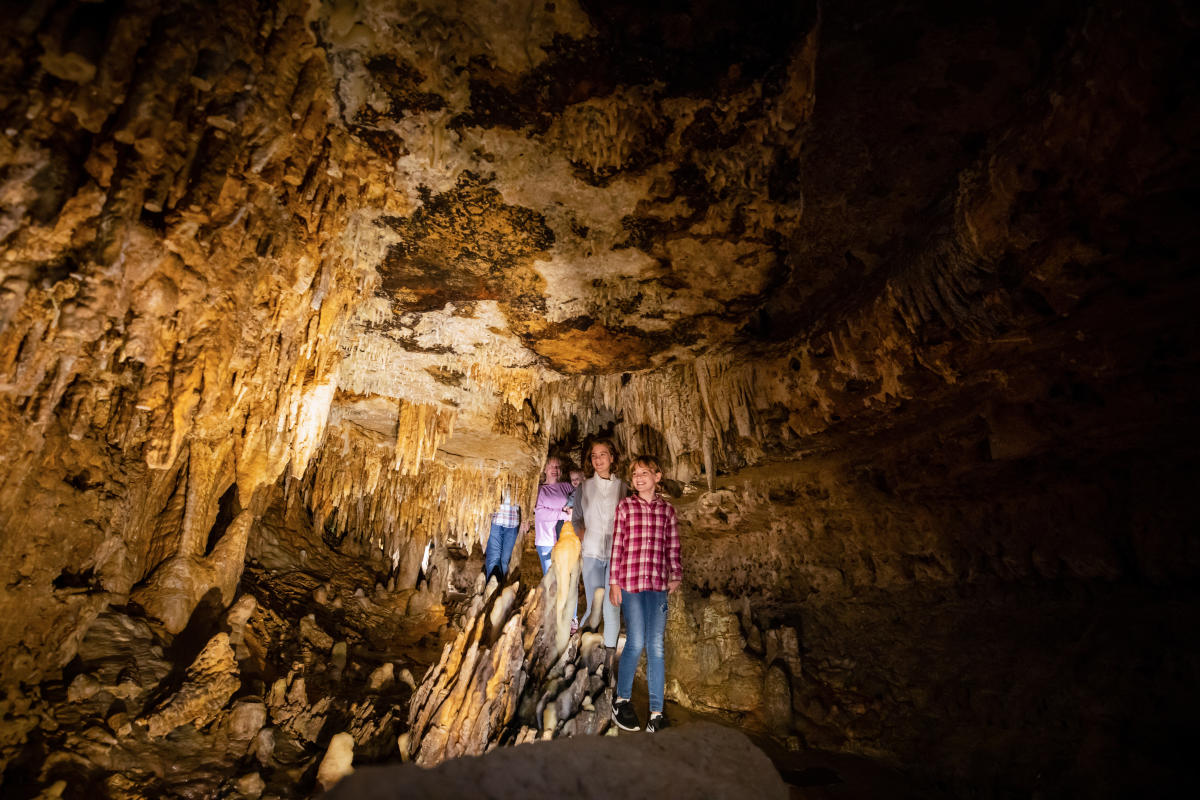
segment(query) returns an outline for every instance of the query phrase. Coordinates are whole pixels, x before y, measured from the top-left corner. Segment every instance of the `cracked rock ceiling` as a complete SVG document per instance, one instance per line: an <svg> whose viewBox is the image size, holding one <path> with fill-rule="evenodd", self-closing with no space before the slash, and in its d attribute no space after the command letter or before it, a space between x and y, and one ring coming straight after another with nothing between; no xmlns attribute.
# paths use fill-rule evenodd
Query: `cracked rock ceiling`
<svg viewBox="0 0 1200 800"><path fill-rule="evenodd" d="M638 3L588 8L570 3L367 3L322 9L318 24L330 56L338 112L348 131L390 167L379 172L387 207L360 209L344 245L374 272L347 339L339 386L348 393L409 398L456 408L456 427L487 428L495 410L472 378L501 369L529 370L539 382L563 375L640 371L755 341L764 303L799 267L788 254L790 243L803 239L799 157L813 105L817 15L815 5L784 3L758 9L722 3L708 14L642 12Z"/></svg>

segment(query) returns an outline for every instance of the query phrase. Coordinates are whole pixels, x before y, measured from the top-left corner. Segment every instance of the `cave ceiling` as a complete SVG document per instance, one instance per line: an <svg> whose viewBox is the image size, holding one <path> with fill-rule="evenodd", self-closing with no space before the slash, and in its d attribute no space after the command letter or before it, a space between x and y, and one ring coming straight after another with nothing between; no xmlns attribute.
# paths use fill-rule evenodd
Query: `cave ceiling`
<svg viewBox="0 0 1200 800"><path fill-rule="evenodd" d="M1053 358L1125 347L1107 328L1061 322L1079 310L1102 318L1123 301L1110 288L1169 270L1172 256L1193 244L1159 212L1194 171L1181 141L1189 82L1187 49L1163 38L1176 16L1165 8L1124 31L1120 4L1063 2L971 6L706 0L654 3L345 0L199 15L193 3L131 3L119 15L102 3L33 4L16 15L8 50L4 195L6 384L42 423L89 368L94 402L117 419L116 388L140 411L172 406L169 416L149 422L147 465L163 469L181 451L197 412L228 406L243 417L275 379L253 373L265 350L305 396L290 407L305 431L294 471L318 448L326 418L385 438L399 436L405 402L452 441L445 455L518 450L523 464L567 427L585 434L612 424L623 412L608 383L580 380L679 369L720 375L738 367L761 395L755 408L802 437L919 397L928 409L972 385L1018 404L1037 394ZM727 420L706 395L706 430L674 442L698 462L702 438L719 435ZM218 363L234 375L221 399L198 406L183 387L211 387ZM234 348L207 362L194 347L177 350L185 336ZM552 426L539 386L565 384ZM1108 358L1114 376L1140 359L1136 345ZM223 418L200 433L212 440L230 423ZM165 319L183 334L156 340ZM103 270L138 263L114 281ZM583 406L570 426L566 398ZM194 302L226 313L210 320Z"/></svg>
<svg viewBox="0 0 1200 800"><path fill-rule="evenodd" d="M189 4L133 5L119 21L94 4L25 9L15 35L43 27L36 58L9 61L15 86L43 75L65 88L37 90L7 111L37 121L9 158L8 260L25 281L54 281L125 256L184 268L181 278L129 276L134 334L116 353L148 365L171 357L151 344L147 319L166 317L197 274L205 286L229 271L217 250L256 241L232 272L248 286L218 301L236 309L251 289L246 265L259 258L274 285L317 308L342 287L326 265L336 260L352 273L353 291L322 316L320 337L337 340L340 365L321 390L335 392L332 417L386 437L397 435L400 402L438 407L464 439L445 452L509 448L529 459L531 439L502 419L540 386L574 378L665 370L709 357L728 364L837 365L783 391L808 397L778 403L793 432L808 435L856 414L860 404L884 407L984 374L971 366L1011 344L1089 301L1101 284L1098 266L1156 235L1153 210L1132 203L1147 183L1136 169L1091 170L1129 157L1161 176L1177 166L1157 154L1171 145L1134 134L1139 95L1167 92L1112 25L1086 37L1081 19L1120 17L1120 9L1068 2L908 8L885 3L751 2L638 3L347 1L278 7L253 41L253 15L229 9L197 22ZM241 361L253 360L254 330L273 323L240 316L217 335L245 339ZM139 61L109 64L96 58L106 47L140 52ZM187 436L178 429L150 464L164 464ZM128 83L142 64L159 64L155 80ZM1120 93L1093 75L1123 69ZM140 219L127 236L120 218L141 206ZM23 293L12 291L5 314L17 313ZM1107 221L1124 214L1138 221L1121 229Z"/></svg>
<svg viewBox="0 0 1200 800"><path fill-rule="evenodd" d="M1007 225L969 208L1002 202L1014 216L1011 182L1028 183L1038 164L1006 164L1011 175L990 174L1003 138L1044 132L1046 113L1029 99L1057 77L1044 38L1062 35L1075 10L1061 5L935 17L869 3L820 8L815 3L607 4L369 3L323 6L313 24L330 63L334 111L352 138L375 157L380 205L359 208L344 245L374 273L345 342L340 384L346 400L369 396L401 397L454 408L460 430L494 428L495 402L469 378L500 367L528 370L535 381L659 368L709 354L732 358L771 356L846 323L883 295L930 282L918 273L932 261L991 262L1009 245ZM934 312L901 309L910 330L940 315L970 334L989 336L1020 324L1028 302L1008 295L990 263L952 288L916 289L933 295ZM1002 317L965 308L991 296Z"/></svg>
<svg viewBox="0 0 1200 800"><path fill-rule="evenodd" d="M814 100L817 13L815 4L715 5L702 14L680 7L648 12L636 3L583 7L573 3L425 4L365 3L352 11L332 7L317 22L331 61L338 113L347 130L385 164L387 208L362 209L350 244L379 277L358 313L342 371L342 388L358 394L398 395L455 406L461 428L476 411L484 428L491 413L464 378L473 366L531 369L542 378L640 370L755 341L759 308L790 278L789 242L803 237L799 158Z"/></svg>

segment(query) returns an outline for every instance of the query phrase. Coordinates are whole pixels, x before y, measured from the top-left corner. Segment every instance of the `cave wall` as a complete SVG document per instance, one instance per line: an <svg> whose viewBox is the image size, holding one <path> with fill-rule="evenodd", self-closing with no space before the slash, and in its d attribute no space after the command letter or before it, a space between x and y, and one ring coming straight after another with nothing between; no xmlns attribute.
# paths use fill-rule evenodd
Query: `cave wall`
<svg viewBox="0 0 1200 800"><path fill-rule="evenodd" d="M87 3L31 6L14 15L4 34L4 241L2 338L4 474L0 495L6 610L0 647L6 684L33 686L69 661L81 634L98 610L128 601L132 588L157 570L140 601L179 630L201 594L217 584L228 602L241 572L248 519L226 531L213 530L220 498L233 486L238 508L262 510L257 494L289 469L301 474L321 441L338 363L337 331L365 277L337 245L355 205L371 187L355 179L357 151L328 124L328 66L303 22L304 4L284 5L263 14L238 6L131 4L120 17ZM18 716L34 699L25 692L9 691L7 714Z"/></svg>
<svg viewBox="0 0 1200 800"><path fill-rule="evenodd" d="M758 335L771 342L804 314L816 314L817 331L753 360L702 358L677 373L604 377L576 385L581 394L539 404L568 420L580 407L592 428L616 419L616 436L630 453L655 442L681 481L711 477L709 488L682 486L688 585L670 625L673 699L813 743L898 761L936 773L954 793L1006 796L1034 790L1109 796L1181 782L1186 758L1175 744L1195 710L1196 649L1186 633L1195 623L1196 515L1181 502L1196 478L1194 268L1197 240L1184 221L1195 204L1184 185L1196 175L1190 129L1193 59L1170 31L1178 18L1164 6L1132 19L1116 6L1099 6L1062 28L1061 50L1038 66L1034 90L1007 110L1006 126L954 176L953 190L923 210L924 232L851 283L879 287L872 301L828 295L822 305L782 292L767 305ZM878 134L858 131L859 140L813 144L810 165ZM825 233L830 222L810 197L802 232ZM862 213L845 221L869 240L879 225ZM834 97L834 117L847 109Z"/></svg>
<svg viewBox="0 0 1200 800"><path fill-rule="evenodd" d="M1164 468L1165 437L1155 446L1074 459L1067 470L1056 450L993 458L987 453L985 420L974 416L951 425L940 420L917 435L871 437L810 456L788 469L776 465L745 471L680 506L690 532L685 551L693 578L672 627L673 657L685 662L715 643L762 659L749 670L695 676L677 689L681 700L701 709L737 687L748 700L718 703L760 726L795 732L811 745L883 757L936 774L956 793L1018 794L1035 785L1051 793L1081 791L1106 796L1179 781L1183 758L1173 743L1196 711L1191 682L1199 654L1187 631L1195 627L1193 522L1174 505L1195 479L1195 469ZM792 712L781 726L767 674L772 663L789 678ZM795 630L797 658L767 644L772 631ZM711 619L714 609L723 615L725 630Z"/></svg>

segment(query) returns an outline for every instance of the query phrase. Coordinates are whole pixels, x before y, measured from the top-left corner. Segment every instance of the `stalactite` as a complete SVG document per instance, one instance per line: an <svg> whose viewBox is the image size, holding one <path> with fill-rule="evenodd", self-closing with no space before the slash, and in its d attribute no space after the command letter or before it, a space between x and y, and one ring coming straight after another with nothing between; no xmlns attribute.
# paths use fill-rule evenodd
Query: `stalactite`
<svg viewBox="0 0 1200 800"><path fill-rule="evenodd" d="M454 414L446 410L428 405L403 402L399 404L397 431L392 468L399 471L402 476L419 475L422 463L431 459L444 439L452 433Z"/></svg>
<svg viewBox="0 0 1200 800"><path fill-rule="evenodd" d="M698 477L705 461L706 439L714 435L721 444L730 436L750 439L761 435L754 422L757 410L750 386L754 377L753 368L730 361L706 359L687 365L625 375L591 376L544 384L535 391L533 401L549 440L560 438L571 429L572 420L585 432L596 431L616 421L614 432L619 449L628 457L646 451L662 458L667 476L686 482Z"/></svg>
<svg viewBox="0 0 1200 800"><path fill-rule="evenodd" d="M488 528L488 520L505 492L522 504L528 515L535 494L536 474L527 466L517 469L476 457L450 457L437 449L449 433L451 416L443 409L415 404L400 404L394 422L396 436L379 434L345 421L334 424L304 479L294 485L302 500L313 512L315 525L338 539L346 537L385 558L409 580L415 580L424 548L432 540L440 549L449 546L482 550Z"/></svg>
<svg viewBox="0 0 1200 800"><path fill-rule="evenodd" d="M225 3L222 11L185 5L168 18L151 13L122 15L110 30L112 49L97 57L95 79L85 88L31 84L28 111L0 150L6 181L21 168L52 157L43 145L56 130L92 132L79 140L79 180L69 185L52 224L27 215L27 204L3 213L4 260L0 262L0 403L18 427L6 434L26 467L0 484L6 516L47 490L31 479L61 433L121 477L151 468L151 474L171 474L189 459L189 442L197 442L187 480L197 493L213 491L233 474L240 500L249 506L259 488L273 484L285 470L303 475L322 442L338 373L340 332L368 269L341 250L351 205L325 203L335 179L313 159L337 161L339 192L361 191L362 151L328 120L320 94L329 70L308 29L286 10L265 40L245 35L259 27L243 7ZM152 533L140 513L110 520L108 554L95 556L99 580L120 594L142 579L162 587L172 574L199 587L226 585L231 578L195 550L211 528L199 497L188 508L186 525L176 516ZM286 160L305 192L280 192L261 178ZM149 480L142 501L154 510L167 507L175 481ZM200 451L219 442L233 467L201 464ZM56 634L69 642L81 618L64 618ZM233 536L217 561L239 563ZM307 94L298 121L282 105ZM60 564L28 585L46 585L63 568ZM261 66L272 59L280 60L278 75ZM21 197L38 200L27 179ZM5 639L0 646L10 656L16 642ZM307 6L294 2L287 7L303 16ZM245 169L257 157L260 174ZM134 73L139 57L148 68ZM41 547L35 535L24 546ZM271 78L255 83L254 72Z"/></svg>

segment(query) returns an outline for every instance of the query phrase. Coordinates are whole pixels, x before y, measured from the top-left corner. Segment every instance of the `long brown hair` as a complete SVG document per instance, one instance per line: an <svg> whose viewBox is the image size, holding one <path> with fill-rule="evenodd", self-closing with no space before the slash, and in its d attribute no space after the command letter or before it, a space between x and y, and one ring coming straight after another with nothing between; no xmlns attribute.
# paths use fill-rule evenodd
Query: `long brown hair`
<svg viewBox="0 0 1200 800"><path fill-rule="evenodd" d="M613 463L609 473L615 476L617 464L619 460L619 454L615 445L611 439L607 437L601 437L591 441L583 454L583 466L585 477L590 478L594 476L595 472L591 462L591 454L594 448L598 445L606 446L612 456Z"/></svg>

